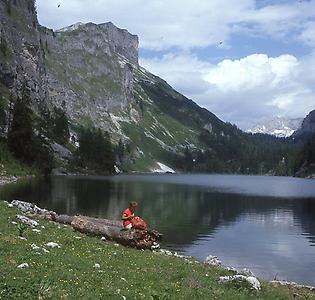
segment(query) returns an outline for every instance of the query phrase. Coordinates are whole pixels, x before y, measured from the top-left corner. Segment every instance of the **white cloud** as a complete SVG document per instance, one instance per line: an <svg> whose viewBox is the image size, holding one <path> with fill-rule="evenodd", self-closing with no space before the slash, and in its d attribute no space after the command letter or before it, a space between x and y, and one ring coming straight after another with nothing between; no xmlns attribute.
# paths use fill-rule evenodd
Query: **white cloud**
<svg viewBox="0 0 315 300"><path fill-rule="evenodd" d="M264 54L253 54L238 60L224 60L215 65L203 62L194 57L187 54L167 55L159 60L142 60L142 64L151 71L161 76L178 90L227 121L232 122L245 129L260 119L273 116L298 117L303 117L315 107L315 90L312 81L308 80L306 75L309 69L315 69L315 58L307 57L300 60L291 55L283 55L276 57L269 57ZM191 82L193 87L190 91Z"/></svg>
<svg viewBox="0 0 315 300"><path fill-rule="evenodd" d="M293 31L297 31L296 35L300 35L305 27L315 16L315 0L307 1L294 1L290 4L274 5L257 8L255 0L231 0L227 1L217 0L196 0L185 2L178 0L153 0L149 1L139 0L131 0L127 1L117 0L61 0L57 1L37 0L39 18L42 24L57 29L79 21L100 23L111 21L120 27L125 28L140 36L141 47L149 49L167 49L173 47L177 47L181 49L191 49L195 47L203 47L211 45L217 45L221 42L228 44L230 37L236 31L276 37L285 36ZM308 31L303 31L306 39L301 39L308 43ZM60 2L60 8L57 7Z"/></svg>
<svg viewBox="0 0 315 300"><path fill-rule="evenodd" d="M266 88L266 83L270 89L271 88L275 87L290 78L296 73L298 62L294 56L288 55L283 55L276 58L270 58L264 54L253 54L239 60L225 60L221 62L215 67L211 69L205 77L206 81L215 86L223 92L240 91L251 90L258 87L262 87Z"/></svg>
<svg viewBox="0 0 315 300"><path fill-rule="evenodd" d="M315 47L315 22L310 22L306 24L305 28L302 32L300 36L301 41L302 41L306 44L312 47Z"/></svg>

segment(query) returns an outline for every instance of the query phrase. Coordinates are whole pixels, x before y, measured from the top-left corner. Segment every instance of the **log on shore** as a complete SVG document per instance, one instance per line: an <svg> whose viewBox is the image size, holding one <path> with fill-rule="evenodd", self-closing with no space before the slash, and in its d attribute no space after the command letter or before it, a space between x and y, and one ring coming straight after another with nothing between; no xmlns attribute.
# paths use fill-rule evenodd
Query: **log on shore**
<svg viewBox="0 0 315 300"><path fill-rule="evenodd" d="M74 218L73 216L63 215L58 215L56 214L53 219L53 221L54 221L58 223L64 224L71 225L72 222Z"/></svg>
<svg viewBox="0 0 315 300"><path fill-rule="evenodd" d="M130 229L132 230L125 230L122 225L121 221L115 221L82 216L75 216L71 224L73 228L83 233L95 235L100 236L104 236L106 239L111 240L123 245L133 247L140 249L151 249L155 247L160 239L161 239L162 235L156 231L144 230Z"/></svg>
<svg viewBox="0 0 315 300"><path fill-rule="evenodd" d="M11 205L16 207L29 216L38 219L45 219L59 223L71 225L74 229L84 233L99 236L104 236L107 240L111 240L123 245L143 249L156 249L160 247L158 243L161 239L162 235L154 230L136 230L138 229L125 230L122 225L122 221L116 221L112 220L95 218L83 216L77 216L59 215L55 212L40 208L33 204L26 202L15 200L10 203Z"/></svg>

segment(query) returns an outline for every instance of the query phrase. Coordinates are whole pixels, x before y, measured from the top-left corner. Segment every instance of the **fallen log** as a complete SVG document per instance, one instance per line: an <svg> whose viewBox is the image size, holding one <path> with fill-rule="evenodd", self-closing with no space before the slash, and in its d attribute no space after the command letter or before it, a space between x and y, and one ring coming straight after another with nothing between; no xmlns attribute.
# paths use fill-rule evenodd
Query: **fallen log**
<svg viewBox="0 0 315 300"><path fill-rule="evenodd" d="M54 221L58 223L64 224L71 225L72 222L74 218L73 216L63 215L56 215L58 214L54 215L53 220Z"/></svg>
<svg viewBox="0 0 315 300"><path fill-rule="evenodd" d="M111 220L94 218L82 216L75 216L71 224L73 228L83 233L95 235L100 236L104 236L106 239L111 240L123 245L133 247L140 249L151 249L157 247L158 240L161 240L162 235L156 231L146 230L136 230L138 229L125 230L122 225L121 221L113 221Z"/></svg>
<svg viewBox="0 0 315 300"><path fill-rule="evenodd" d="M77 216L59 215L55 212L42 209L33 204L26 202L15 200L10 203L19 209L30 217L38 219L45 219L59 223L71 225L74 229L86 234L105 237L108 240L114 241L120 244L141 249L156 249L160 247L158 243L161 239L163 235L154 230L142 230L134 229L128 230L124 229L121 221L110 220L106 219L95 218L84 216Z"/></svg>

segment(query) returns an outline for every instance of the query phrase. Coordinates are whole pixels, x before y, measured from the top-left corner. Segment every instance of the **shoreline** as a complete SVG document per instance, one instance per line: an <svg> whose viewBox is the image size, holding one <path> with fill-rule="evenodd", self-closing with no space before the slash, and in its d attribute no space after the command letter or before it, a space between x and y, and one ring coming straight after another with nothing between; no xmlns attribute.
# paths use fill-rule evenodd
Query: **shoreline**
<svg viewBox="0 0 315 300"><path fill-rule="evenodd" d="M297 295L309 299L315 299L315 288L294 284L294 283L259 280L249 274L244 274L207 263L200 262L191 257L182 256L166 250L152 251L142 251L126 247L94 237L83 234L66 225L62 225L46 220L39 220L37 225L29 226L22 237L18 237L18 225L16 215L21 212L4 201L0 201L1 216L0 221L1 228L0 241L4 251L4 259L0 260L0 264L4 271L0 278L0 295L9 296L26 295L25 299L35 299L44 286L48 285L52 298L57 299L76 299L80 296L84 298L95 299L151 299L153 294L158 299L193 299L197 296L201 299L292 299Z"/></svg>
<svg viewBox="0 0 315 300"><path fill-rule="evenodd" d="M156 248L151 248L152 253L156 253L160 254L164 256L175 257L180 259L184 262L189 260L193 261L198 264L203 265L207 265L211 267L219 268L226 271L233 272L237 276L241 275L250 278L255 278L260 281L263 281L282 286L292 287L300 289L307 289L311 291L315 291L315 286L307 284L299 283L287 280L279 280L275 279L271 280L263 279L256 276L250 269L244 268L237 268L230 266L223 265L219 257L210 255L203 261L191 256L179 254L175 251L161 248ZM66 226L73 224L58 221L50 218L45 218L40 214L53 213L57 215L57 212L51 211L47 211L35 205L31 205L28 207L24 207L22 203L29 204L29 202L21 202L21 204L13 205L7 201L2 201L10 208L14 207L23 215L31 218L28 220L44 220L52 222L59 226L63 224ZM111 241L106 238L105 241ZM88 235L88 232L83 234ZM66 215L62 215L63 217ZM115 241L112 242L116 243Z"/></svg>

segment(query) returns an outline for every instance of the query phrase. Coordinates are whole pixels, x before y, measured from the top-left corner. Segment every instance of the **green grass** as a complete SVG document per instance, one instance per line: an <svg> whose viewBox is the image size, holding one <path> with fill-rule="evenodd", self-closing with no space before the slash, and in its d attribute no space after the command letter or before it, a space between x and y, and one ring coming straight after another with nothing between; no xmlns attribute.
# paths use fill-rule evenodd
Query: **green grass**
<svg viewBox="0 0 315 300"><path fill-rule="evenodd" d="M36 172L36 170L25 164L15 159L11 153L9 151L6 145L0 141L0 176L25 176L33 174L37 173Z"/></svg>
<svg viewBox="0 0 315 300"><path fill-rule="evenodd" d="M261 292L253 291L244 286L224 285L218 284L219 276L229 274L224 269L210 267L193 261L185 261L179 258L165 256L147 251L140 251L115 245L109 242L102 242L99 238L87 236L73 231L70 226L60 226L48 221L40 221L40 225L45 227L40 234L33 232L29 227L24 234L27 238L26 242L18 238L18 226L11 223L15 218L17 210L7 207L5 203L0 200L0 299L124 299L123 295L128 299L267 299L294 299L294 294L298 294L304 299L315 299L314 294L305 290L299 290L273 286L269 283L263 281ZM61 249L51 249L49 253L31 250L31 244L35 243L39 247L50 241L54 241L61 245ZM22 269L16 267L23 263L28 263L30 268ZM94 268L94 264L101 264L99 269Z"/></svg>

